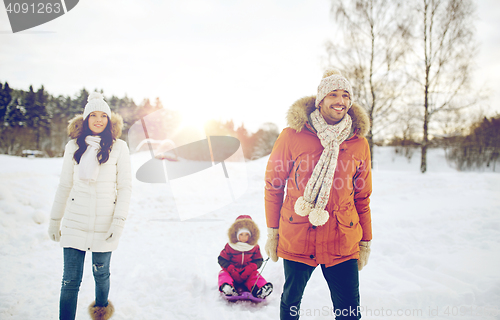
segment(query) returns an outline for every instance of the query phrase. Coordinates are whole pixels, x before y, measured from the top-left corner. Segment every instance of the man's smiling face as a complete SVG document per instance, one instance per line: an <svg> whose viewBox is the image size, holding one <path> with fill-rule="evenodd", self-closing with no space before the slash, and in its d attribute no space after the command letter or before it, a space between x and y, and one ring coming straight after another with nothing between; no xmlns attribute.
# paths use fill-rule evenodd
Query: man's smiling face
<svg viewBox="0 0 500 320"><path fill-rule="evenodd" d="M344 90L334 90L325 96L325 97L319 104L319 108L320 112L325 120L329 125L333 125L339 123L344 117L349 109L351 104L350 97L349 93Z"/></svg>

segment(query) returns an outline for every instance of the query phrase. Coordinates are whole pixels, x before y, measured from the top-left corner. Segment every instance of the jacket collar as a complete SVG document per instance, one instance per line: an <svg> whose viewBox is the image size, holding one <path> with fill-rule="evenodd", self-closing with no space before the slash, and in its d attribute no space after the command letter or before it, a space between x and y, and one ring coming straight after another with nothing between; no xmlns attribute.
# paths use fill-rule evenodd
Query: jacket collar
<svg viewBox="0 0 500 320"><path fill-rule="evenodd" d="M83 115L80 114L71 119L68 124L67 131L70 138L75 139L81 134L83 126ZM111 112L111 118L110 120L113 126L112 135L114 139L118 139L122 133L123 123L123 119L118 113Z"/></svg>
<svg viewBox="0 0 500 320"><path fill-rule="evenodd" d="M315 110L315 96L309 96L297 100L289 109L287 115L287 123L290 128L294 129L298 132L300 132L308 122L309 115ZM348 113L352 119L352 128L353 132L364 138L369 131L370 127L370 121L367 113L365 109L357 103L353 103L352 107L349 109ZM309 129L313 129L311 125Z"/></svg>
<svg viewBox="0 0 500 320"><path fill-rule="evenodd" d="M228 245L233 249L237 251L244 252L246 252L252 250L255 246L256 245L251 245L247 243L240 242L234 243L228 242Z"/></svg>

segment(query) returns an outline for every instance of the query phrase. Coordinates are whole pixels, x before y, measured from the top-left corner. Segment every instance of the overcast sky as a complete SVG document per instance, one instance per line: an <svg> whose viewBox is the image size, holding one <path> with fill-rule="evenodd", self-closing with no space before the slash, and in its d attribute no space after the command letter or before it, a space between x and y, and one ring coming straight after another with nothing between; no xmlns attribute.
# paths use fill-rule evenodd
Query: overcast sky
<svg viewBox="0 0 500 320"><path fill-rule="evenodd" d="M55 20L23 32L12 34L5 9L0 7L0 82L8 81L12 88L27 90L30 84L37 90L42 84L53 95L74 95L84 87L88 90L103 89L106 96L130 96L138 104L145 98L160 98L165 107L182 111L195 125L208 118L223 119L233 118L237 124L243 122L253 132L264 122L274 122L281 128L286 127L285 114L289 106L300 97L314 94L322 74L326 56L324 43L335 38L335 26L329 12L330 0L185 0L181 1L147 0L81 0L73 10ZM491 109L500 112L500 0L479 0L478 5L477 38L481 45L477 62L476 85L488 87L492 92Z"/></svg>

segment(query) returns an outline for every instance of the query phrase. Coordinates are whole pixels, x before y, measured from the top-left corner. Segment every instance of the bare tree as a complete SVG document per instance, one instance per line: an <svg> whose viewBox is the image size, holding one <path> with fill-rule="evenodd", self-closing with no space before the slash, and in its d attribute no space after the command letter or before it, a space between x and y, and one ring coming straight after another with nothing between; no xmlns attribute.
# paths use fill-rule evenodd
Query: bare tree
<svg viewBox="0 0 500 320"><path fill-rule="evenodd" d="M367 109L372 125L367 137L372 151L374 137L397 120L393 112L408 83L405 78L401 63L408 49L409 33L409 20L402 13L409 12L401 9L402 1L398 0L332 0L331 12L342 29L343 33L337 33L336 42L328 41L327 50L330 65L334 59L335 64L339 64L344 74L350 79L356 94L355 98ZM373 164L373 152L371 153Z"/></svg>
<svg viewBox="0 0 500 320"><path fill-rule="evenodd" d="M394 127L395 131L393 134L393 137L389 144L395 147L394 150L395 154L405 156L410 162L415 150L418 148L418 144L416 141L416 133L419 129L418 116L418 110L411 106L405 105L396 113L398 117L398 125Z"/></svg>
<svg viewBox="0 0 500 320"><path fill-rule="evenodd" d="M427 169L426 155L429 142L431 120L436 113L451 112L471 106L475 103L475 97L468 94L472 63L477 47L474 41L474 29L473 22L474 6L472 0L419 0L419 4L412 9L416 13L417 21L413 33L416 40L413 53L414 60L410 61L408 74L421 89L423 97L423 136L421 158L421 172L425 173Z"/></svg>

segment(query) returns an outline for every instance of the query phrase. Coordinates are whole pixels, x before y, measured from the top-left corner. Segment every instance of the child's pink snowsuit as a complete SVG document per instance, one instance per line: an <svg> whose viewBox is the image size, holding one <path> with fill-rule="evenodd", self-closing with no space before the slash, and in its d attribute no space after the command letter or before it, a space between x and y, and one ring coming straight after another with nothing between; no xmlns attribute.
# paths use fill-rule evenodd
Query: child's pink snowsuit
<svg viewBox="0 0 500 320"><path fill-rule="evenodd" d="M228 269L234 268L233 272L240 274L244 272L251 264L255 264L254 269L260 268L263 261L259 246L257 244L259 236L259 230L257 226L249 216L242 215L237 218L228 231L229 241L219 255L218 261L222 268L218 277L218 285L220 290L224 283L230 284L234 287L239 284L245 287L251 292L254 286L260 288L268 282L255 269L248 277L241 282L234 280ZM240 228L247 228L250 232L250 237L247 243L238 242L236 234Z"/></svg>
<svg viewBox="0 0 500 320"><path fill-rule="evenodd" d="M249 290L251 292L254 285L258 288L260 288L268 282L261 276L259 277L260 273L258 272L254 272L243 284L243 286ZM233 286L234 288L234 282L232 278L228 272L224 270L220 270L218 278L218 282L219 288L225 283L227 283Z"/></svg>

